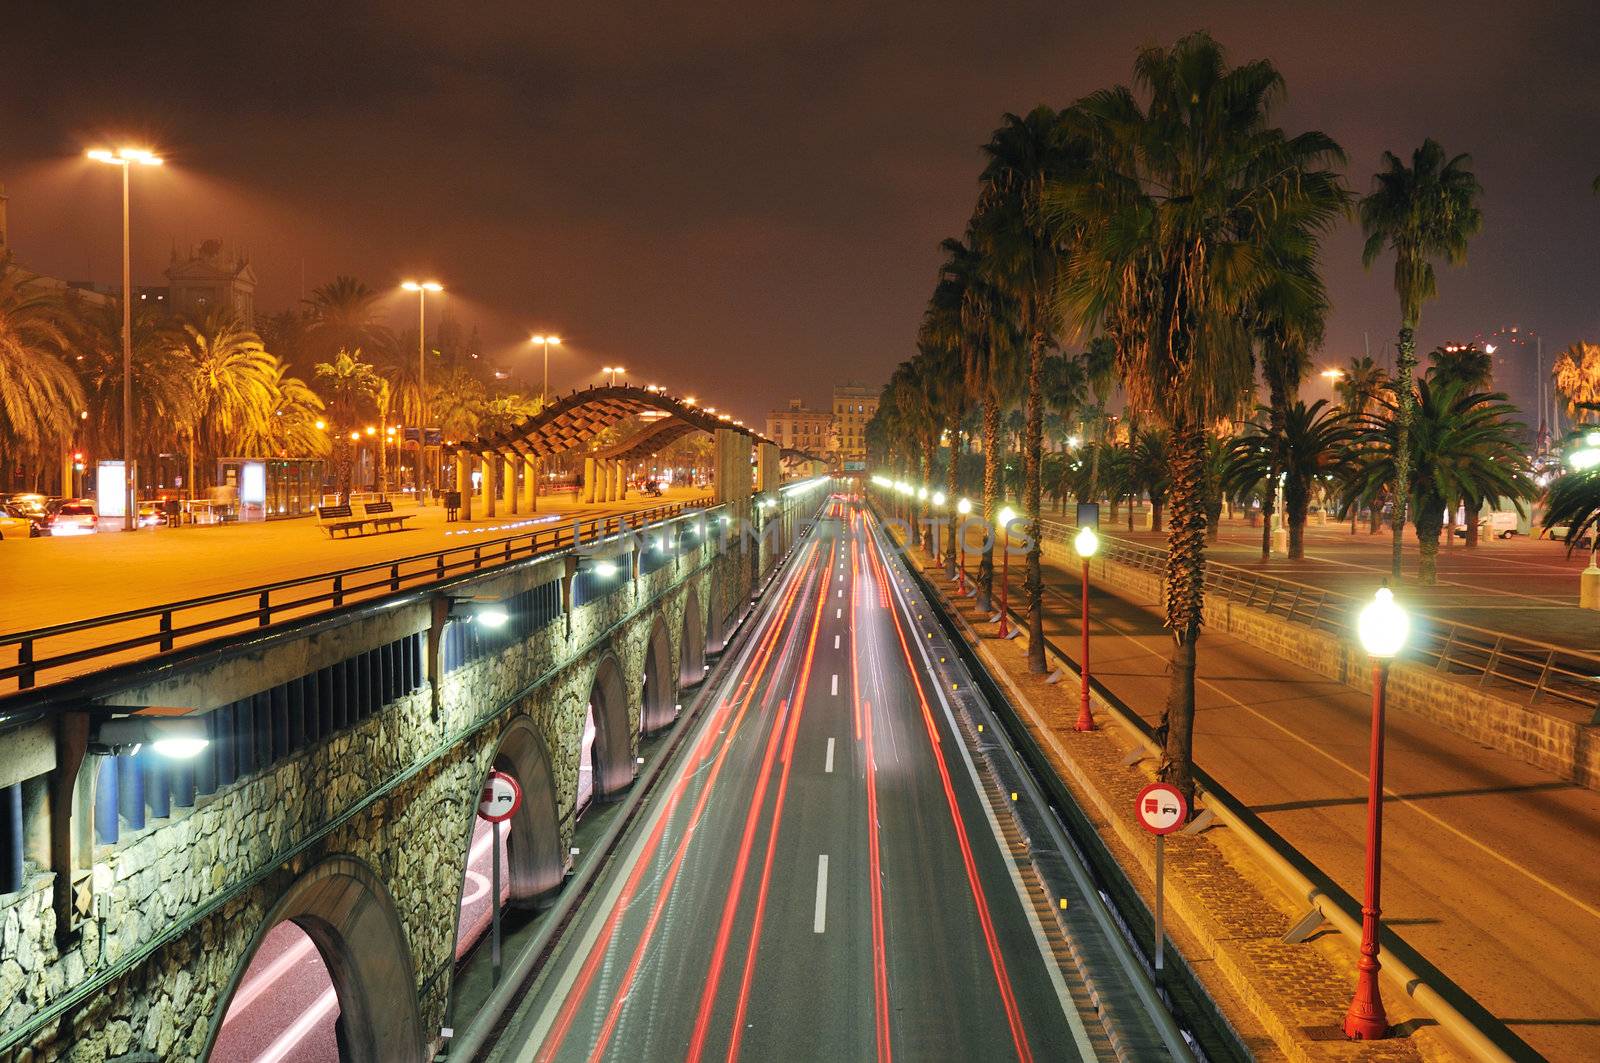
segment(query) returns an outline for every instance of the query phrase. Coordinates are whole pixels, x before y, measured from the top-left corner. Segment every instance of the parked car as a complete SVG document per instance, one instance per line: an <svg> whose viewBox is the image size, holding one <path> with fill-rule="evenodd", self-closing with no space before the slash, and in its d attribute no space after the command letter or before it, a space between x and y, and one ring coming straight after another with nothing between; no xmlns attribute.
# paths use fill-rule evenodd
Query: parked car
<svg viewBox="0 0 1600 1063"><path fill-rule="evenodd" d="M0 540L27 538L34 534L32 522L23 517L14 516L4 507L0 505Z"/></svg>
<svg viewBox="0 0 1600 1063"><path fill-rule="evenodd" d="M1540 531L1539 537L1553 540L1566 544L1566 539L1571 525L1563 523L1554 525ZM1591 545L1590 535L1584 534L1577 537L1574 543L1570 544L1572 549L1589 550Z"/></svg>
<svg viewBox="0 0 1600 1063"><path fill-rule="evenodd" d="M94 503L87 499L67 499L51 514L49 525L49 533L53 536L68 536L94 533L97 529L97 516Z"/></svg>
<svg viewBox="0 0 1600 1063"><path fill-rule="evenodd" d="M144 502L139 504L137 527L142 528L157 527L166 523L166 516L162 504L158 502Z"/></svg>
<svg viewBox="0 0 1600 1063"><path fill-rule="evenodd" d="M1494 511L1479 517L1479 530L1480 536L1492 535L1503 540L1511 538L1519 533L1520 515L1514 511ZM1455 535L1459 538L1466 539L1466 527L1461 523L1455 529Z"/></svg>
<svg viewBox="0 0 1600 1063"><path fill-rule="evenodd" d="M0 501L0 518L23 522L26 527L14 529L7 525L6 535L14 538L40 536L47 534L48 517L42 506L36 508L12 501Z"/></svg>

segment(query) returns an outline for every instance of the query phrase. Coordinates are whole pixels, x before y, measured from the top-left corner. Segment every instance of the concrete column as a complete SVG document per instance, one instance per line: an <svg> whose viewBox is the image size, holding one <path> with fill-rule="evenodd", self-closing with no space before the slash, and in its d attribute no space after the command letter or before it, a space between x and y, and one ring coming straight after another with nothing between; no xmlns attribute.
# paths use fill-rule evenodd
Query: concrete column
<svg viewBox="0 0 1600 1063"><path fill-rule="evenodd" d="M520 463L513 453L507 452L504 461L506 492L509 514L518 515L520 511L519 501L520 491L517 481L517 471Z"/></svg>
<svg viewBox="0 0 1600 1063"><path fill-rule="evenodd" d="M524 471L524 493L525 511L529 513L536 513L540 471L539 464L535 459L523 457Z"/></svg>
<svg viewBox="0 0 1600 1063"><path fill-rule="evenodd" d="M627 464L623 461L618 459L615 463L616 481L616 489L615 494L616 500L625 500L627 496Z"/></svg>
<svg viewBox="0 0 1600 1063"><path fill-rule="evenodd" d="M469 521L473 518L473 488L471 480L471 457L466 451L458 451L455 457L456 489L461 499L460 518Z"/></svg>
<svg viewBox="0 0 1600 1063"><path fill-rule="evenodd" d="M498 462L493 454L482 456L481 461L482 487L484 499L484 517L492 519L497 516L497 486L497 468Z"/></svg>
<svg viewBox="0 0 1600 1063"><path fill-rule="evenodd" d="M583 483L580 493L580 501L586 504L591 504L596 501L597 495L598 464L593 457L585 456L583 470Z"/></svg>
<svg viewBox="0 0 1600 1063"><path fill-rule="evenodd" d="M760 443L758 451L758 469L760 477L759 489L764 492L776 492L781 484L781 468L780 451L777 446L769 443Z"/></svg>

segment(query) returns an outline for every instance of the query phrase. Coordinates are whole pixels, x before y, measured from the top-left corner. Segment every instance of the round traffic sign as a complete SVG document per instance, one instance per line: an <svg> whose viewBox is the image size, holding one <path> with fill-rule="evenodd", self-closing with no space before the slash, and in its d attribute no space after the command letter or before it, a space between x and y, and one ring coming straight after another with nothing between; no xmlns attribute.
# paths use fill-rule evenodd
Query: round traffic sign
<svg viewBox="0 0 1600 1063"><path fill-rule="evenodd" d="M1167 783L1155 782L1141 790L1136 800L1136 814L1142 826L1152 834L1165 835L1181 828L1187 817L1187 805L1182 793L1176 788Z"/></svg>
<svg viewBox="0 0 1600 1063"><path fill-rule="evenodd" d="M503 822L511 818L520 806L522 798L520 788L513 776L495 769L489 773L480 796L477 813L482 818L491 822Z"/></svg>

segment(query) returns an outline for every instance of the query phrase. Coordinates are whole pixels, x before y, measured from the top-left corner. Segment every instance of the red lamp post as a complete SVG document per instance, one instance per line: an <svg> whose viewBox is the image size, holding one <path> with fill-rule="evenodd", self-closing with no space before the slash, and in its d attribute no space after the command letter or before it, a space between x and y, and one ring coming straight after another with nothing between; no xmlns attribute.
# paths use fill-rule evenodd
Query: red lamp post
<svg viewBox="0 0 1600 1063"><path fill-rule="evenodd" d="M1383 586L1358 618L1358 635L1373 665L1373 704L1370 746L1367 843L1362 934L1357 987L1342 1028L1348 1038L1363 1040L1383 1039L1389 1031L1378 983L1379 961L1383 767L1384 763L1384 720L1387 680L1391 661L1405 643L1408 626L1407 614L1394 602L1392 592Z"/></svg>
<svg viewBox="0 0 1600 1063"><path fill-rule="evenodd" d="M959 560L958 565L957 594L964 597L969 594L965 577L965 560L966 520L971 513L972 505L969 499L961 498L956 506L960 517L957 538Z"/></svg>
<svg viewBox="0 0 1600 1063"><path fill-rule="evenodd" d="M999 638L1006 639L1010 637L1008 609L1008 568L1009 546L1009 524L1017 518L1015 512L1009 507L1003 507L997 515L1002 541L1001 549L1002 569L999 593L999 623L997 633Z"/></svg>
<svg viewBox="0 0 1600 1063"><path fill-rule="evenodd" d="M1082 647L1080 661L1081 695L1079 715L1074 727L1078 731L1090 731L1097 728L1091 712L1090 691L1089 579L1090 573L1090 560L1098 548L1098 536L1092 527L1084 526L1074 538L1074 546L1082 561L1081 587L1082 591Z"/></svg>

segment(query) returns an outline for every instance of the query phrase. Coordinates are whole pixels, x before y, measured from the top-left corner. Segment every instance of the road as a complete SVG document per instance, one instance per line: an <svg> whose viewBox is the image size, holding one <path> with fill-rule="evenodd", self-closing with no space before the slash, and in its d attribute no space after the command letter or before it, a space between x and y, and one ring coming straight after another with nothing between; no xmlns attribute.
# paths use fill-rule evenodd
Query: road
<svg viewBox="0 0 1600 1063"><path fill-rule="evenodd" d="M0 542L0 633L9 634L201 597L463 546L467 547L604 516L620 515L704 499L703 493L680 488L655 499L638 497L606 504L576 504L568 496L541 499L538 513L446 524L441 507L422 508L404 532L331 539L308 518L241 525L146 529L138 532ZM34 647L34 660L156 632L157 620L148 618L44 639ZM254 626L250 603L230 602L185 612L177 625L245 615L231 628L202 632L177 641L180 646ZM40 676L40 685L155 653L154 643L57 668ZM291 598L313 597L331 591L331 580L294 589ZM17 646L0 646L0 668L17 663ZM400 575L431 570L432 561L401 564ZM281 614L287 618L327 609L325 602ZM15 679L0 680L0 696L17 688ZM381 581L382 571L361 578ZM386 584L368 594L388 593Z"/></svg>
<svg viewBox="0 0 1600 1063"><path fill-rule="evenodd" d="M1548 1059L1600 1059L1600 983L1584 975L1600 958L1600 795L1453 734L1419 717L1391 711L1386 722L1383 912L1386 923ZM1206 631L1199 645L1195 761L1352 895L1362 895L1370 695L1320 677L1219 632ZM1170 640L1154 603L1091 584L1092 673L1129 707L1154 724L1165 701ZM1076 663L1080 641L1078 565L1054 562L1046 556L1046 635ZM1012 563L1009 593L1013 606L1023 602L1022 564Z"/></svg>
<svg viewBox="0 0 1600 1063"><path fill-rule="evenodd" d="M1072 967L1061 960L1010 856L991 807L944 693L953 674L922 652L919 631L865 516L836 501L775 586L737 658L707 702L679 757L511 1017L493 1059L892 1059L1099 1058L1107 1043Z"/></svg>

